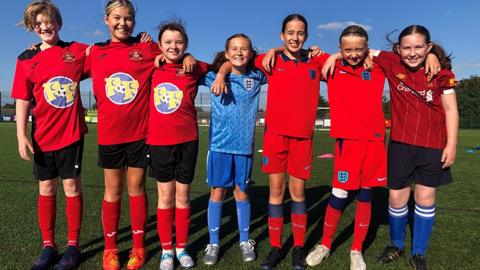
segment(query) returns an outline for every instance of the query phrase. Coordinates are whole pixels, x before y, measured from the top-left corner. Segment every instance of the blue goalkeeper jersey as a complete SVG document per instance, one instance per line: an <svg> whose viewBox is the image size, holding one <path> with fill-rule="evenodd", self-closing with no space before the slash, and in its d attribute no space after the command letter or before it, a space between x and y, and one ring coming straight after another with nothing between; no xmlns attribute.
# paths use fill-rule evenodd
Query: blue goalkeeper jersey
<svg viewBox="0 0 480 270"><path fill-rule="evenodd" d="M228 89L228 93L217 96L211 94L211 114L209 136L209 147L210 151L235 154L249 155L253 153L255 125L259 102L259 94L262 85L267 83L266 78L260 70L249 71L244 75L237 75L230 73L225 79ZM205 85L209 87L211 86L216 77L216 73L210 71L205 78Z"/></svg>

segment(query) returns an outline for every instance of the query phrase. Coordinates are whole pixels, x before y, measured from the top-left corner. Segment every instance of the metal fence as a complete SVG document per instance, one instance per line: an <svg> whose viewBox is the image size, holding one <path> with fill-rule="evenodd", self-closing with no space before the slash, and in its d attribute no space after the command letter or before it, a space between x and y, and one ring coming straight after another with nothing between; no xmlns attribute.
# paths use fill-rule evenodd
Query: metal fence
<svg viewBox="0 0 480 270"><path fill-rule="evenodd" d="M208 125L210 117L210 93L205 89L201 89L198 93L195 100L195 105L197 109L198 122L202 125ZM14 121L15 111L15 100L11 98L11 92L0 92L0 121ZM92 92L82 92L81 95L82 104L85 109L86 113L86 118L87 122L96 122L97 107L95 98ZM264 118L264 113L266 97L266 92L262 91L260 94L260 105L258 117L259 118L258 122L260 123L262 118Z"/></svg>

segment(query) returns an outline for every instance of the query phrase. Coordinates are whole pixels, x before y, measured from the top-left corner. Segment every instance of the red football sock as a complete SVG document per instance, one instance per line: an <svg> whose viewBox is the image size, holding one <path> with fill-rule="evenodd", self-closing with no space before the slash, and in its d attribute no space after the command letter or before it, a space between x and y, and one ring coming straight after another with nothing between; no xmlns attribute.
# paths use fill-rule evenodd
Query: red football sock
<svg viewBox="0 0 480 270"><path fill-rule="evenodd" d="M171 250L172 248L172 229L175 212L174 208L162 209L158 209L157 207L157 228L159 239L163 250Z"/></svg>
<svg viewBox="0 0 480 270"><path fill-rule="evenodd" d="M332 244L333 237L334 235L342 214L342 212L328 205L326 211L323 229L323 234L321 242L321 244L325 246L330 249Z"/></svg>
<svg viewBox="0 0 480 270"><path fill-rule="evenodd" d="M294 241L294 247L298 246L303 247L306 233L307 223L307 215L306 213L300 214L291 213L291 222L292 230Z"/></svg>
<svg viewBox="0 0 480 270"><path fill-rule="evenodd" d="M66 212L68 227L68 245L76 246L78 249L79 245L79 238L80 230L82 222L83 210L83 198L81 193L80 195L72 197L66 196Z"/></svg>
<svg viewBox="0 0 480 270"><path fill-rule="evenodd" d="M190 207L186 208L176 208L175 211L176 236L176 248L185 248L186 245L188 241L189 236L190 218Z"/></svg>
<svg viewBox="0 0 480 270"><path fill-rule="evenodd" d="M120 202L110 202L103 200L102 207L102 220L104 235L105 249L116 249L117 232L118 228L121 205Z"/></svg>
<svg viewBox="0 0 480 270"><path fill-rule="evenodd" d="M280 248L281 246L281 242L283 227L283 217L268 217L269 231L270 246Z"/></svg>
<svg viewBox="0 0 480 270"><path fill-rule="evenodd" d="M130 215L132 232L133 242L133 247L138 248L144 248L144 234L145 226L147 218L147 197L146 192L142 194L137 196L129 196L130 208Z"/></svg>
<svg viewBox="0 0 480 270"><path fill-rule="evenodd" d="M55 247L55 231L56 209L56 195L51 196L47 196L39 195L38 200L38 220L43 240L43 247L50 246Z"/></svg>
<svg viewBox="0 0 480 270"><path fill-rule="evenodd" d="M351 250L362 251L362 246L368 232L371 216L371 202L366 202L356 201L356 210L354 228L354 236L352 245Z"/></svg>

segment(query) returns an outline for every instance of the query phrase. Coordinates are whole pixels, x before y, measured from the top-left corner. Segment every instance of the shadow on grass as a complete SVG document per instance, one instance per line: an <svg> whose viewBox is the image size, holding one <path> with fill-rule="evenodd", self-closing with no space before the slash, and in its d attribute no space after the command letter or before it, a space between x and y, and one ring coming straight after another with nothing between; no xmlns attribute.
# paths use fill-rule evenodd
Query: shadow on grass
<svg viewBox="0 0 480 270"><path fill-rule="evenodd" d="M306 193L308 217L308 228L313 227L306 237L305 250L309 250L321 239L323 227L324 216L331 186L321 185L307 188ZM191 211L192 215L190 229L190 234L194 239L190 241L188 248L189 252L196 262L200 261L203 256L203 250L209 242L207 227L207 212L209 193L195 197L191 202ZM253 186L248 189L251 203L251 216L250 233L255 232L255 242L260 243L268 240L268 218L267 214L269 190L268 186ZM239 239L235 199L230 191L225 199L222 210L221 249L219 260L229 249L238 245ZM364 250L368 248L374 240L379 226L383 224L388 224L387 208L388 202L388 189L374 189L372 208L372 219L368 235L364 244ZM144 241L148 252L147 261L160 257L161 249L158 239L156 223L156 215L148 216L145 232L148 236ZM82 244L82 262L94 257L98 254L103 252L103 236ZM332 252L350 238L353 233L353 219L351 224L344 229L336 238L332 246ZM124 226L118 230L119 237L116 243L131 241L131 226ZM290 226L290 197L287 189L284 201L284 221L285 227ZM293 245L293 235L289 235L285 240L282 246L282 254L286 255ZM123 266L128 259L128 249L119 253ZM149 202L149 206L156 205L156 196L151 196ZM205 231L201 235L197 236L201 231ZM96 247L91 249L88 247Z"/></svg>

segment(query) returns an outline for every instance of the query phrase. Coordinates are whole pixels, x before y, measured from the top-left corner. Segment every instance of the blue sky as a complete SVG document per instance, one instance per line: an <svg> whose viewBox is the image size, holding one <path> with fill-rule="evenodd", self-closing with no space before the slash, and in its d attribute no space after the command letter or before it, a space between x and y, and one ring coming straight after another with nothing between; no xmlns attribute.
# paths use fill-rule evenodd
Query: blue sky
<svg viewBox="0 0 480 270"><path fill-rule="evenodd" d="M370 1L268 0L249 0L235 1L205 0L201 1L189 0L164 1L160 0L134 0L137 10L137 25L135 31L147 31L156 39L158 33L156 26L162 21L176 16L184 20L190 40L189 51L198 59L210 62L216 52L222 50L227 37L234 33L242 32L251 37L256 48L263 50L281 45L279 35L283 18L291 13L299 13L305 16L309 23L309 38L306 45L318 45L327 52L335 52L338 48L338 35L347 24L354 23L364 25L370 33L370 48L387 49L386 34L396 29L402 29L411 24L421 24L430 29L432 40L439 43L454 56L453 67L458 79L467 78L473 75L480 75L480 56L479 52L480 30L480 1L409 0L397 1ZM0 22L2 26L2 47L0 51L0 92L10 92L16 57L27 47L39 41L35 35L15 25L21 20L24 8L29 2L24 0L3 1ZM66 41L75 40L87 43L92 43L109 39L108 31L103 23L103 6L107 0L85 0L79 1L55 0L62 13L64 23L61 32L61 38ZM92 90L90 80L82 83L82 91ZM398 32L392 35L397 37Z"/></svg>

